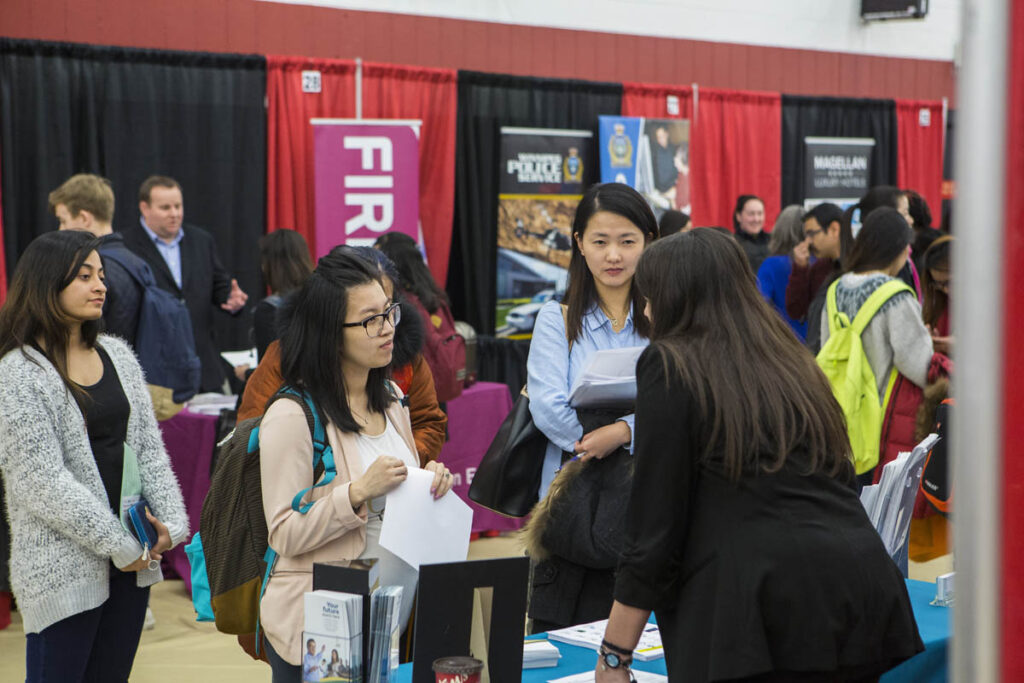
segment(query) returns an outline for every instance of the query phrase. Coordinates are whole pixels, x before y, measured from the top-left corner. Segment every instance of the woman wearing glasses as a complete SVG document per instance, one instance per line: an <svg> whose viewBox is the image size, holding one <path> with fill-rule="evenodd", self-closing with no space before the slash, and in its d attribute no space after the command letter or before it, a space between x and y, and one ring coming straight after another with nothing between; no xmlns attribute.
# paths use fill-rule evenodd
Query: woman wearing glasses
<svg viewBox="0 0 1024 683"><path fill-rule="evenodd" d="M306 419L300 406L291 400L278 400L267 409L260 426L262 492L270 545L279 555L261 602L261 616L274 683L301 681L303 593L312 589L312 564L316 562L379 558L382 584L403 586L402 624L408 620L418 574L378 544L387 494L406 479L408 468L419 466L408 413L400 400L400 392L386 377L401 309L384 294L377 267L350 248L339 248L326 255L291 303L292 311L281 341L284 383L309 393L323 418L338 474L327 484L313 488L301 501L314 503L304 515L292 508L293 497L314 483L312 444ZM450 491L452 476L441 463L431 462L424 467L436 474L430 486L436 499Z"/></svg>

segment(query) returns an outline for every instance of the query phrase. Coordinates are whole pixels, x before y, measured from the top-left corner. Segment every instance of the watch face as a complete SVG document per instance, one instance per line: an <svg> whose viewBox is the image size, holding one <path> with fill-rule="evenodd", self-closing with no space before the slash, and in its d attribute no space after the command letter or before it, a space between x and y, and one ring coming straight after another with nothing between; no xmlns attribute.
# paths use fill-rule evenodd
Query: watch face
<svg viewBox="0 0 1024 683"><path fill-rule="evenodd" d="M621 661L620 656L612 652L607 652L603 655L605 663L608 667L614 669L619 668Z"/></svg>

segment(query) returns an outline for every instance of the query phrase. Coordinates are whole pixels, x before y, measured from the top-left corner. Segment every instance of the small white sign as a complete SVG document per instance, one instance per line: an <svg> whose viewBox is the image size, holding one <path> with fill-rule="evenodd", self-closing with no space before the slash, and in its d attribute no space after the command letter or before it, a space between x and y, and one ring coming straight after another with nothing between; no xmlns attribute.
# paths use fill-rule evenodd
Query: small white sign
<svg viewBox="0 0 1024 683"><path fill-rule="evenodd" d="M674 95L667 95L666 102L667 109L667 113L672 116L679 115L680 111L680 105L678 96Z"/></svg>
<svg viewBox="0 0 1024 683"><path fill-rule="evenodd" d="M317 70L307 70L302 72L302 91L305 93L320 93L322 88L321 72Z"/></svg>
<svg viewBox="0 0 1024 683"><path fill-rule="evenodd" d="M919 127L930 127L931 119L931 112L929 108L921 108L919 111Z"/></svg>

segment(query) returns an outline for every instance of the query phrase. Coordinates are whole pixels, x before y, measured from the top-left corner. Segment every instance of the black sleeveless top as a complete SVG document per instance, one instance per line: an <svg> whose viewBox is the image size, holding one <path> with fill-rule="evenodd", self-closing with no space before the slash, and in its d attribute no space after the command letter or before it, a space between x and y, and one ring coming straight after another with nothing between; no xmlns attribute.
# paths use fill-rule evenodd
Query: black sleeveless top
<svg viewBox="0 0 1024 683"><path fill-rule="evenodd" d="M112 510L119 515L122 472L124 460L124 451L130 407L113 363L103 348L97 345L97 350L102 360L103 372L101 379L94 385L81 387L89 397L82 407L92 451Z"/></svg>

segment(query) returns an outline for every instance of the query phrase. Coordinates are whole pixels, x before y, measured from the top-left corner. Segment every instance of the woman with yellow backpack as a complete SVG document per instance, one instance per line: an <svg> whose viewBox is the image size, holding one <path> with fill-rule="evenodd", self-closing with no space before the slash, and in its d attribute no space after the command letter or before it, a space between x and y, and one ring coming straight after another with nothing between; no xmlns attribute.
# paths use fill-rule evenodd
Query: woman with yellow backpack
<svg viewBox="0 0 1024 683"><path fill-rule="evenodd" d="M925 388L933 355L932 337L922 321L920 305L912 289L896 277L909 257L913 231L897 209L881 206L866 217L853 245L842 276L830 286L821 323L822 348L817 358L846 417L857 473L862 483L869 484L879 460L879 447L886 410L896 378L900 374L917 387Z"/></svg>

